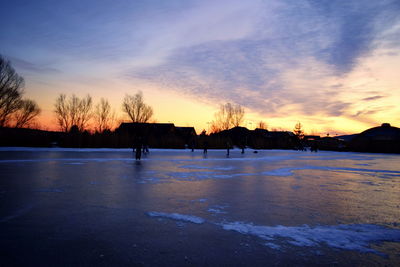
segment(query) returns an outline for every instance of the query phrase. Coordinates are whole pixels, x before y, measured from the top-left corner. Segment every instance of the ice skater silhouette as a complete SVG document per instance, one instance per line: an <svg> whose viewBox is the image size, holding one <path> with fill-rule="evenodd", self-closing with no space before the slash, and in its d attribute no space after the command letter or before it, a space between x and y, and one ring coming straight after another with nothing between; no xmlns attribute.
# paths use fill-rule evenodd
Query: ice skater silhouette
<svg viewBox="0 0 400 267"><path fill-rule="evenodd" d="M142 141L140 137L139 137L136 142L135 145L135 151L136 149L135 158L136 160L140 160L141 159L142 145Z"/></svg>

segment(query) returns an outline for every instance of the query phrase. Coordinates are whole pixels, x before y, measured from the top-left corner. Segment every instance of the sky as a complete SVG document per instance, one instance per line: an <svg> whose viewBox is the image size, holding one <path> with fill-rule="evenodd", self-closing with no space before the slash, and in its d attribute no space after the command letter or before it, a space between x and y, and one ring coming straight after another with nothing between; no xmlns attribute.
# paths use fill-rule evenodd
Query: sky
<svg viewBox="0 0 400 267"><path fill-rule="evenodd" d="M336 0L228 0L188 0L148 1L76 0L65 1L47 0L2 0L0 22L0 54L9 59L19 74L25 78L25 96L36 101L43 110L38 121L44 129L58 129L52 108L59 93L82 96L90 94L96 103L103 97L108 99L119 116L123 117L121 106L124 95L142 91L146 103L153 107L155 121L160 122L172 122L179 126L194 126L198 132L208 128L219 106L227 102L239 104L245 108L246 113L243 126L253 129L261 119L272 130L292 130L297 122L301 122L306 134L335 134L357 133L385 122L400 127L400 0Z"/></svg>

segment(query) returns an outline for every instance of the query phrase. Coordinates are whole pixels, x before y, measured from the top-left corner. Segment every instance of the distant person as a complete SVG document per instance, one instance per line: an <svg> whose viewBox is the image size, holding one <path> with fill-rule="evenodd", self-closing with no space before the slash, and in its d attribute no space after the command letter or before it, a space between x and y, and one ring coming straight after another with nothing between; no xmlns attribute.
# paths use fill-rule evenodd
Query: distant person
<svg viewBox="0 0 400 267"><path fill-rule="evenodd" d="M149 153L149 147L146 142L145 144L144 142L142 150L143 154L145 154Z"/></svg>
<svg viewBox="0 0 400 267"><path fill-rule="evenodd" d="M230 152L230 147L231 145L229 140L228 139L226 143L227 151L227 155L229 158Z"/></svg>
<svg viewBox="0 0 400 267"><path fill-rule="evenodd" d="M318 145L314 142L311 146L310 151L313 152L317 152L318 150Z"/></svg>
<svg viewBox="0 0 400 267"><path fill-rule="evenodd" d="M141 138L138 138L135 145L135 149L136 151L135 156L136 160L140 160L141 159L142 147L142 142Z"/></svg>
<svg viewBox="0 0 400 267"><path fill-rule="evenodd" d="M145 154L149 153L148 138L144 138L146 139L143 139L142 146L142 153Z"/></svg>
<svg viewBox="0 0 400 267"><path fill-rule="evenodd" d="M195 141L193 138L190 143L191 151L192 152L194 152L195 145Z"/></svg>
<svg viewBox="0 0 400 267"><path fill-rule="evenodd" d="M203 145L204 145L203 153L206 154L207 154L208 144L207 140L206 142L205 140Z"/></svg>

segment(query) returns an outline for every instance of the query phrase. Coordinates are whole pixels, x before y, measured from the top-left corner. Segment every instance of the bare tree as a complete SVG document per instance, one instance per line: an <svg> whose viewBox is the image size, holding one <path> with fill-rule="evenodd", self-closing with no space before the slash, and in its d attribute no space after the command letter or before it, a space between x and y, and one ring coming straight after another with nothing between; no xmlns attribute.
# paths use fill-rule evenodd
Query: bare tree
<svg viewBox="0 0 400 267"><path fill-rule="evenodd" d="M33 120L41 111L38 105L32 100L27 99L29 100L21 100L20 104L20 108L13 114L14 118L15 126L17 128L21 128L25 126L28 126Z"/></svg>
<svg viewBox="0 0 400 267"><path fill-rule="evenodd" d="M77 122L76 124L78 127L80 131L84 131L87 127L87 125L92 116L91 110L92 108L92 99L90 95L88 95L84 98L80 99L78 107L79 107L78 110L77 114L78 114L77 118Z"/></svg>
<svg viewBox="0 0 400 267"><path fill-rule="evenodd" d="M107 99L101 98L100 102L97 104L95 108L94 117L96 125L95 127L97 131L101 133L105 130L109 130L112 128L115 118L115 112L111 112L111 107Z"/></svg>
<svg viewBox="0 0 400 267"><path fill-rule="evenodd" d="M19 109L21 105L22 94L23 94L24 79L18 75L8 60L5 60L0 54L0 128L8 125L10 121L12 113L13 113Z"/></svg>
<svg viewBox="0 0 400 267"><path fill-rule="evenodd" d="M232 105L231 103L227 103L225 104L220 106L220 107L219 111L215 113L215 119L216 120L212 121L211 127L211 131L213 132L217 132L230 129L232 127L236 127L240 125L243 121L244 115L244 109L239 105Z"/></svg>
<svg viewBox="0 0 400 267"><path fill-rule="evenodd" d="M232 123L233 127L237 127L241 125L243 121L245 112L244 109L244 108L237 104L238 105L232 105Z"/></svg>
<svg viewBox="0 0 400 267"><path fill-rule="evenodd" d="M263 121L259 121L257 125L257 128L266 130L267 128L267 124Z"/></svg>
<svg viewBox="0 0 400 267"><path fill-rule="evenodd" d="M211 134L212 133L217 133L221 131L222 131L222 130L218 124L213 121L212 122L209 130Z"/></svg>
<svg viewBox="0 0 400 267"><path fill-rule="evenodd" d="M127 95L126 95L123 101L122 108L123 111L129 116L132 121L132 122L141 123L145 123L149 121L153 114L153 110L151 107L144 103L143 98L143 94L140 90L139 92L134 95L135 96Z"/></svg>
<svg viewBox="0 0 400 267"><path fill-rule="evenodd" d="M296 136L300 139L302 139L304 136L304 132L302 128L302 124L300 122L296 123L296 124L293 131Z"/></svg>
<svg viewBox="0 0 400 267"><path fill-rule="evenodd" d="M0 127L10 126L21 127L27 126L40 112L38 105L32 100L26 99L22 99L24 83L24 79L16 73L10 62L6 60L0 55Z"/></svg>
<svg viewBox="0 0 400 267"><path fill-rule="evenodd" d="M66 132L70 130L72 126L77 126L80 131L84 131L91 117L92 99L90 95L88 95L84 98L81 99L73 94L68 100L65 94L60 94L56 100L54 112L55 112L58 124L61 129Z"/></svg>
<svg viewBox="0 0 400 267"><path fill-rule="evenodd" d="M56 102L54 106L54 111L56 115L57 122L61 130L65 132L68 132L71 126L71 121L69 117L69 107L66 99L66 95L64 94L60 94L56 100Z"/></svg>

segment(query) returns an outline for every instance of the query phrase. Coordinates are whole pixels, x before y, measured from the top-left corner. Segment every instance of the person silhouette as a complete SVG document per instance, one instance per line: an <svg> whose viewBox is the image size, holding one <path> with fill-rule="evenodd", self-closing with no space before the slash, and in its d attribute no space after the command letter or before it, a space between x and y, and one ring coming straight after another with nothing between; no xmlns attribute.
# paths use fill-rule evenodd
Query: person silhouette
<svg viewBox="0 0 400 267"><path fill-rule="evenodd" d="M142 159L141 158L142 146L142 141L140 137L136 140L135 147L136 151L135 155L135 159L138 160Z"/></svg>
<svg viewBox="0 0 400 267"><path fill-rule="evenodd" d="M226 143L227 151L227 155L229 158L230 152L230 150L231 144L229 140L228 139Z"/></svg>
<svg viewBox="0 0 400 267"><path fill-rule="evenodd" d="M204 148L203 153L206 154L207 154L208 145L208 141L204 141Z"/></svg>
<svg viewBox="0 0 400 267"><path fill-rule="evenodd" d="M191 151L192 152L194 152L195 145L195 141L194 138L193 138L190 143Z"/></svg>

